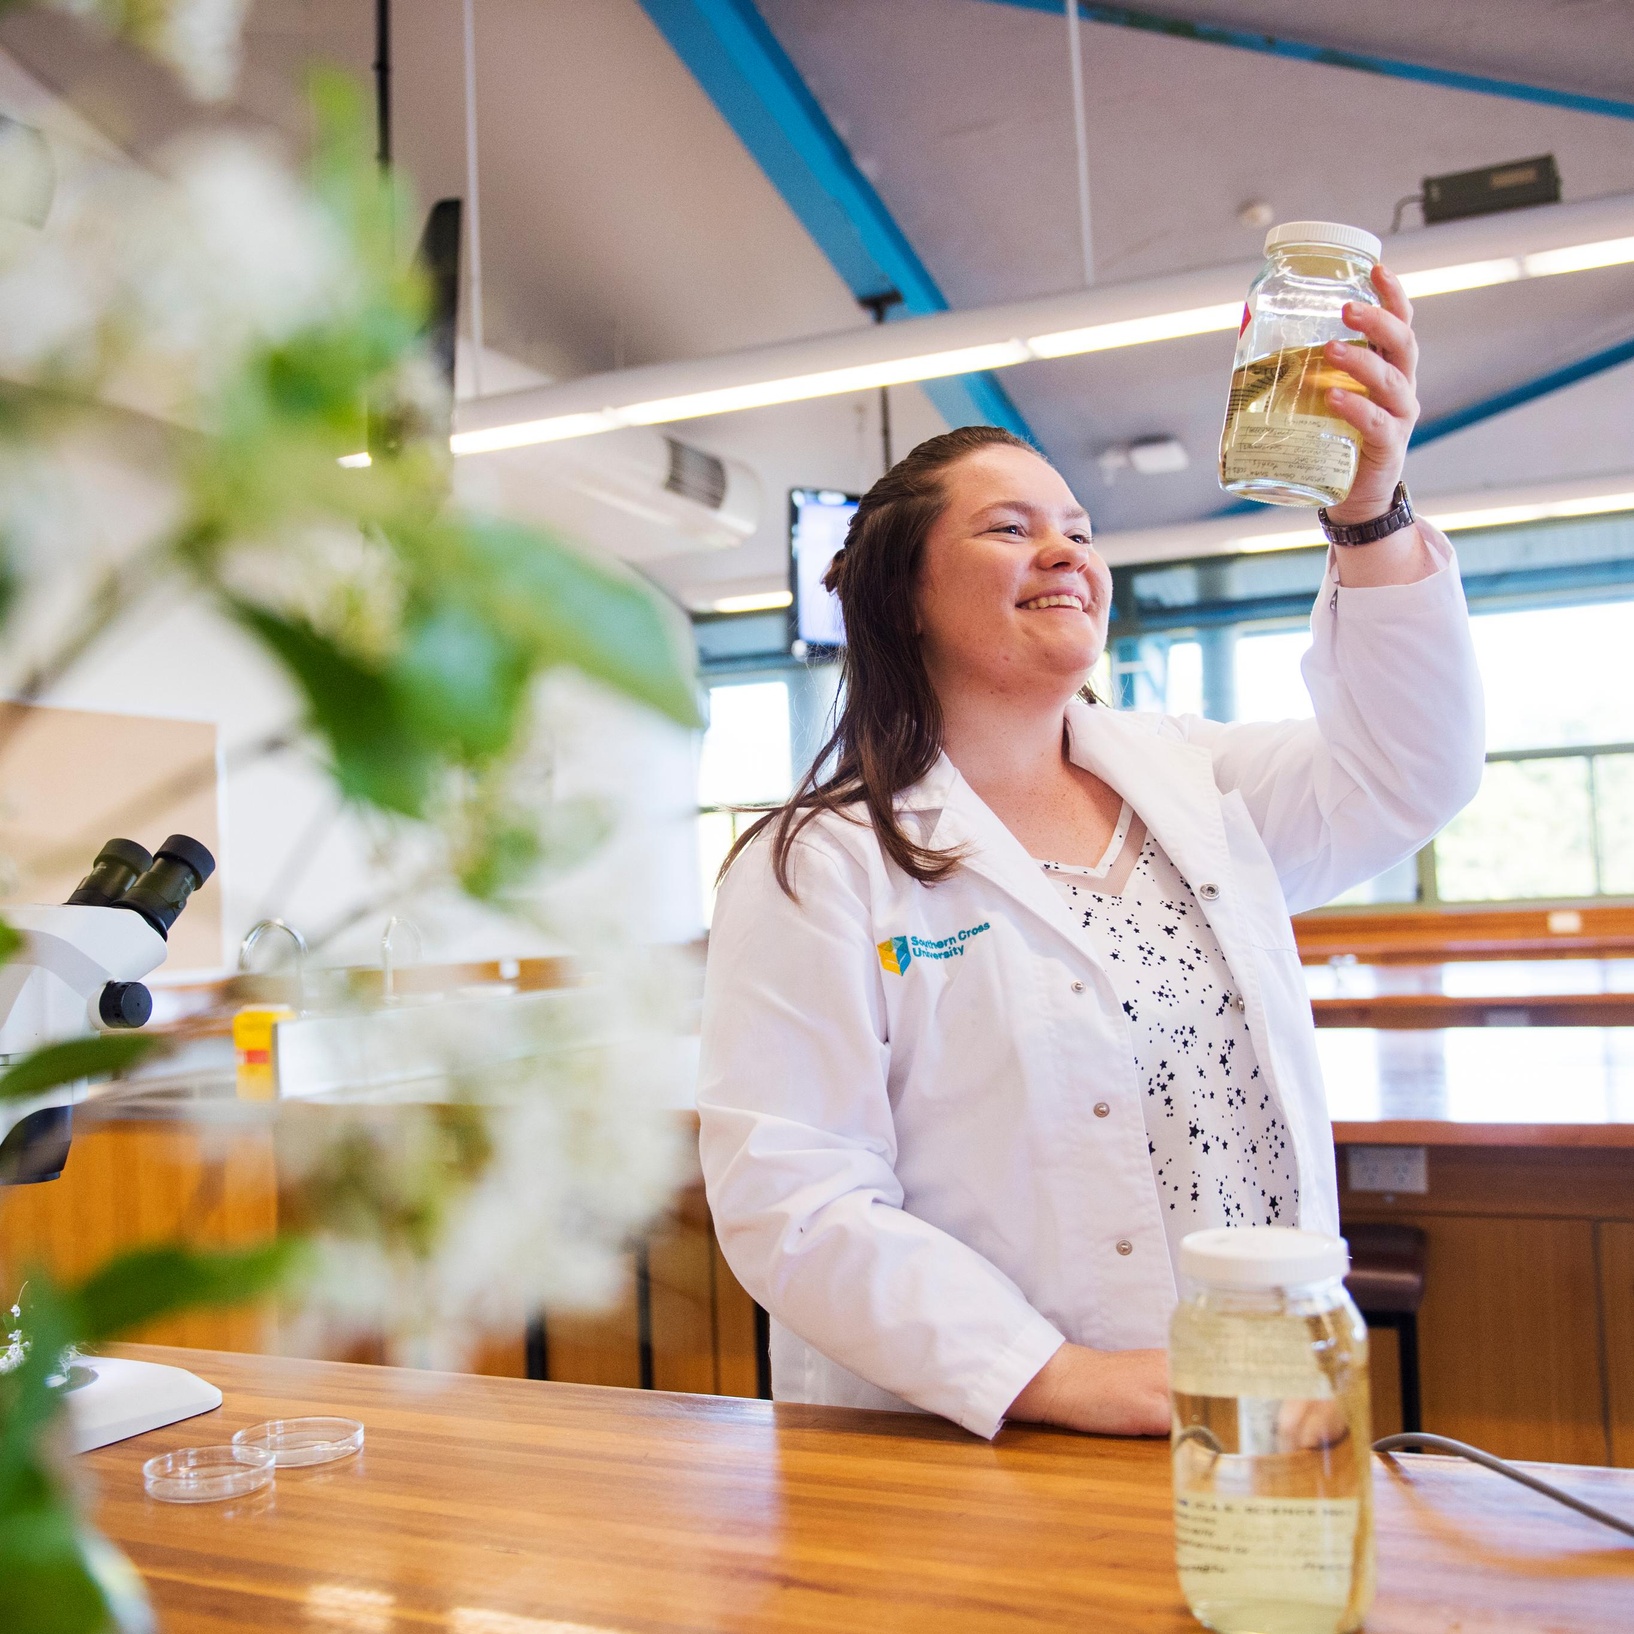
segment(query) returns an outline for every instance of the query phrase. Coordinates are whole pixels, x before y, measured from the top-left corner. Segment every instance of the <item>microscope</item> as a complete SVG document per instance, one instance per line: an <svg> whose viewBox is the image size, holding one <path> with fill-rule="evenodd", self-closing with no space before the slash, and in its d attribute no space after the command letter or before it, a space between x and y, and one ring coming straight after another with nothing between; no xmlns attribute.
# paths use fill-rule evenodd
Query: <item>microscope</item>
<svg viewBox="0 0 1634 1634"><path fill-rule="evenodd" d="M140 979L165 961L169 931L191 896L214 873L215 861L207 847L187 835L171 835L153 855L133 841L115 838L102 847L90 871L63 905L20 906L7 910L4 917L24 937L24 946L0 970L0 1068L47 1045L102 1032L143 1027L152 1014L152 998ZM76 1086L63 1086L15 1117L0 1144L0 1185L42 1182L58 1178L68 1155Z"/></svg>
<svg viewBox="0 0 1634 1634"><path fill-rule="evenodd" d="M3 918L23 936L23 945L0 969L0 1070L46 1046L113 1030L141 1028L152 1015L152 997L141 980L165 961L170 927L216 867L207 847L187 835L171 835L154 854L129 839L110 839L66 904L6 908ZM78 1357L68 1352L61 1386L68 1398L73 1450L83 1451L213 1409L222 1401L220 1391L184 1369L122 1358ZM84 1089L84 1079L21 1103L0 1103L0 1186L47 1182L60 1177L71 1145L73 1105Z"/></svg>

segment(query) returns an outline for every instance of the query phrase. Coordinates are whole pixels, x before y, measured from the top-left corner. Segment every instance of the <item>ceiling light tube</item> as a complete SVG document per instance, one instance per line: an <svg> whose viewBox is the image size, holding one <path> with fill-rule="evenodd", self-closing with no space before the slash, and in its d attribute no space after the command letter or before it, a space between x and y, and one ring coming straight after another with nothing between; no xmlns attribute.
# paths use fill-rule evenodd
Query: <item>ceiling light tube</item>
<svg viewBox="0 0 1634 1634"><path fill-rule="evenodd" d="M646 366L461 403L452 452L467 455L562 441L630 426L660 424L1013 366L1030 360L1068 357L1236 329L1254 266L1232 265L1095 288L992 308L906 318L893 323L684 363ZM1430 227L1391 240L1389 256L1413 299L1634 262L1634 195L1545 207Z"/></svg>
<svg viewBox="0 0 1634 1634"><path fill-rule="evenodd" d="M1522 263L1518 258L1506 257L1402 274L1400 278L1404 291L1412 300L1434 295L1465 291L1518 280L1525 276Z"/></svg>
<svg viewBox="0 0 1634 1634"><path fill-rule="evenodd" d="M1024 343L1012 340L883 362L817 372L807 375L703 391L606 411L625 425L650 425L883 387L1007 367L1026 360L1032 355Z"/></svg>
<svg viewBox="0 0 1634 1634"><path fill-rule="evenodd" d="M1425 510L1425 520L1447 533L1555 520L1614 514L1634 510L1634 491L1474 508L1446 512ZM1325 543L1325 536L1318 527L1241 537L1232 542L1238 552L1251 554L1313 547Z"/></svg>
<svg viewBox="0 0 1634 1634"><path fill-rule="evenodd" d="M626 422L616 419L607 411L560 416L497 426L489 429L455 432L450 439L451 452L456 456L499 451L582 437L617 428Z"/></svg>
<svg viewBox="0 0 1634 1634"><path fill-rule="evenodd" d="M793 600L792 591L782 590L761 593L730 596L717 599L710 603L709 611L719 614L743 614L783 610L791 606Z"/></svg>
<svg viewBox="0 0 1634 1634"><path fill-rule="evenodd" d="M1112 322L1033 337L1026 344L1029 355L1038 358L1059 358L1238 328L1242 319L1243 302L1236 300L1200 308Z"/></svg>
<svg viewBox="0 0 1634 1634"><path fill-rule="evenodd" d="M1449 533L1581 518L1634 515L1634 471L1591 478L1532 484L1496 490L1481 488L1418 497L1414 504L1422 518ZM1108 564L1117 568L1321 547L1326 541L1308 513L1289 512L1279 516L1269 511L1257 517L1243 513L1222 515L1196 522L1097 535L1096 547Z"/></svg>
<svg viewBox="0 0 1634 1634"><path fill-rule="evenodd" d="M1540 277L1634 263L1634 236L1533 253L1521 258L1526 277Z"/></svg>

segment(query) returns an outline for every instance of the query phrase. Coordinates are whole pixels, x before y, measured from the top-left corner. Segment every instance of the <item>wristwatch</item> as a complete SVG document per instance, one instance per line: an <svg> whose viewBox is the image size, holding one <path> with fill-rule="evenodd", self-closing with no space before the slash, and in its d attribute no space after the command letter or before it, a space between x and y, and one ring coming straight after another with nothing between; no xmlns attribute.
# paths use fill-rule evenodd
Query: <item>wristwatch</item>
<svg viewBox="0 0 1634 1634"><path fill-rule="evenodd" d="M1385 537L1410 525L1415 519L1405 482L1398 482L1392 500L1391 508L1381 516L1361 524L1345 525L1332 522L1325 508L1319 509L1318 518L1324 535L1333 544L1346 547L1364 545Z"/></svg>

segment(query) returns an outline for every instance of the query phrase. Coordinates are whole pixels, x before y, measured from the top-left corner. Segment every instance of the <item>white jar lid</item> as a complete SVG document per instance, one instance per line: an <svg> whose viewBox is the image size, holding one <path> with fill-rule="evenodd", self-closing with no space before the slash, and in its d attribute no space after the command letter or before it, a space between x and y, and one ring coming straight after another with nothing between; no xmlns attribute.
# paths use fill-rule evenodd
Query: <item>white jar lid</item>
<svg viewBox="0 0 1634 1634"><path fill-rule="evenodd" d="M1268 254L1275 248L1291 244L1332 246L1361 252L1377 263L1382 257L1382 242L1376 235L1364 229L1337 223L1318 221L1294 221L1275 226L1268 232L1263 251Z"/></svg>
<svg viewBox="0 0 1634 1634"><path fill-rule="evenodd" d="M1266 1226L1209 1229L1188 1234L1180 1245L1180 1271L1185 1278L1219 1288L1257 1290L1313 1283L1345 1275L1350 1265L1347 1245L1342 1238L1312 1231Z"/></svg>

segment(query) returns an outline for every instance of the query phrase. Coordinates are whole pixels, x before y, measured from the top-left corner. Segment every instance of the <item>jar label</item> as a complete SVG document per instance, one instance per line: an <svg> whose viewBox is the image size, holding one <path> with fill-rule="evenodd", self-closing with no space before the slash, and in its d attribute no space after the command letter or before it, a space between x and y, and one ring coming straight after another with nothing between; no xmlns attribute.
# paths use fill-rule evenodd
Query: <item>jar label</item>
<svg viewBox="0 0 1634 1634"><path fill-rule="evenodd" d="M1171 1351L1171 1387L1176 1393L1205 1397L1238 1397L1307 1400L1333 1398L1335 1386L1320 1365L1316 1353L1303 1334L1290 1335L1286 1325L1244 1322L1225 1324L1211 1338L1213 1342L1207 1353Z"/></svg>
<svg viewBox="0 0 1634 1634"><path fill-rule="evenodd" d="M1319 490L1346 493L1355 477L1356 445L1338 428L1346 423L1320 415L1292 414L1267 417L1250 430L1239 430L1239 441L1222 454L1222 478L1227 482L1266 480L1292 483Z"/></svg>
<svg viewBox="0 0 1634 1634"><path fill-rule="evenodd" d="M1184 1593L1193 1605L1224 1600L1267 1603L1288 1602L1344 1607L1350 1599L1359 1513L1358 1499L1227 1496L1205 1493L1175 1494L1177 1568Z"/></svg>

